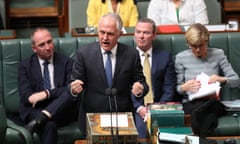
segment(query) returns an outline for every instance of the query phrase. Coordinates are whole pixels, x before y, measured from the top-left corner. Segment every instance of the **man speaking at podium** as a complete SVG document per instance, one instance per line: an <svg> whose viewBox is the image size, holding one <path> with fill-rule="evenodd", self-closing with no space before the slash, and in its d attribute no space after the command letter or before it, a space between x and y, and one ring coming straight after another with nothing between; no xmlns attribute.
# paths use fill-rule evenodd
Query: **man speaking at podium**
<svg viewBox="0 0 240 144"><path fill-rule="evenodd" d="M124 44L118 42L118 38L120 37L122 29L122 21L118 14L108 13L101 18L99 22L98 29L98 42L94 42L86 45L78 50L76 60L73 66L73 70L72 77L73 80L70 86L71 93L74 95L79 95L81 92L81 102L79 116L79 124L81 132L86 136L86 113L112 112L116 112L116 108L118 112L134 112L133 102L131 101L131 97L138 97L139 99L143 98L148 91L148 87L145 81L145 78L143 74L139 55L137 50ZM109 90L118 90L116 94L105 92ZM109 98L110 94L116 97L116 101L112 97L109 103ZM116 106L115 101L118 105Z"/></svg>

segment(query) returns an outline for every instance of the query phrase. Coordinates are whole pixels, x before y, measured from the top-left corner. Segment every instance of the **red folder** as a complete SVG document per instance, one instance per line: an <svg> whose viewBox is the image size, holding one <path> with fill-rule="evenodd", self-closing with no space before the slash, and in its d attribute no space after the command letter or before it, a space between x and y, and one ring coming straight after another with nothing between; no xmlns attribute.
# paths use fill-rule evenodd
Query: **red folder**
<svg viewBox="0 0 240 144"><path fill-rule="evenodd" d="M182 33L183 32L180 26L178 25L159 25L158 27L157 25L158 32L161 33Z"/></svg>

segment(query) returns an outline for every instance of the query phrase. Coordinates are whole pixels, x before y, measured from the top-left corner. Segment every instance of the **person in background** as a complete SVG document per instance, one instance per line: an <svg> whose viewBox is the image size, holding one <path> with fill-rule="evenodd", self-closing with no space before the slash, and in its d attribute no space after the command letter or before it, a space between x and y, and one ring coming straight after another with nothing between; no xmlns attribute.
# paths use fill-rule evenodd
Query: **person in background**
<svg viewBox="0 0 240 144"><path fill-rule="evenodd" d="M189 93L193 93L198 91L201 87L200 81L196 79L197 75L203 72L209 76L208 84L218 82L222 84L222 85L226 85L230 87L237 87L240 85L235 81L239 81L239 77L232 67L224 53L223 49L213 48L208 48L209 37L209 33L206 27L200 23L196 23L191 25L186 32L185 35L186 42L189 48L189 49L185 50L181 52L176 55L175 64L175 68L177 75L177 92L183 96L183 107L185 114L191 114L193 110L201 106L208 100L212 98L218 98L218 94L214 95L204 98L200 98L193 100L189 100Z"/></svg>
<svg viewBox="0 0 240 144"><path fill-rule="evenodd" d="M76 60L73 66L72 79L73 81L70 85L70 90L73 95L77 95L83 91L81 96L82 102L79 112L79 123L80 129L85 136L86 132L86 113L113 112L117 111L120 112L133 112L134 109L131 97L136 97L139 99L143 98L148 91L148 87L145 81L139 56L138 51L134 48L128 46L124 44L117 42L121 34L122 26L122 21L119 15L112 13L107 13L100 19L98 27L98 42L91 43L86 45L78 50ZM116 89L117 91L113 97L109 97L111 94L105 92L109 89L111 90ZM115 102L114 97L116 97L116 105ZM110 104L112 107L111 109Z"/></svg>
<svg viewBox="0 0 240 144"><path fill-rule="evenodd" d="M87 22L88 26L92 26L97 27L99 21L102 16L107 13L110 12L117 14L119 14L123 22L123 26L126 27L131 27L135 26L138 19L138 11L136 5L135 0L89 0L87 11Z"/></svg>
<svg viewBox="0 0 240 144"><path fill-rule="evenodd" d="M21 119L26 123L26 127L31 133L35 132L39 134L40 138L41 144L57 144L57 131L58 127L63 126L69 122L77 119L77 110L76 106L77 98L72 97L72 95L68 92L67 87L71 80L71 76L73 61L72 59L66 56L54 52L54 45L52 36L48 29L40 27L35 30L31 35L32 45L32 49L34 53L28 58L24 60L19 64L18 75L18 84L20 99L20 106L19 111Z"/></svg>
<svg viewBox="0 0 240 144"><path fill-rule="evenodd" d="M148 94L144 98L144 103L143 101L137 105L137 112L135 116L136 125L140 138L148 138L148 133L144 119L147 113L147 109L146 104L148 103L163 102L171 102L175 101L176 83L176 76L174 68L174 65L172 61L172 57L169 52L160 49L159 47L153 46L153 42L156 36L156 26L153 20L146 18L141 18L137 23L135 28L134 37L141 60L146 80L149 86L149 90ZM145 60L149 61L149 73L146 72L148 66L146 64ZM148 101L148 95L151 98Z"/></svg>
<svg viewBox="0 0 240 144"><path fill-rule="evenodd" d="M209 23L208 19L207 10L204 0L151 0L149 4L147 16L155 21L156 25L170 25L175 24L184 25L188 25L196 23L207 24Z"/></svg>

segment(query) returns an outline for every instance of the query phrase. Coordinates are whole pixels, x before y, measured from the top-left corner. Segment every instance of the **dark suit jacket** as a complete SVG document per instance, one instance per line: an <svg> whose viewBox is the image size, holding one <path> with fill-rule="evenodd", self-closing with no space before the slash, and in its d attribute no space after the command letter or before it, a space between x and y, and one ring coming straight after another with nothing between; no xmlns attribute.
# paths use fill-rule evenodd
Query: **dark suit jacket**
<svg viewBox="0 0 240 144"><path fill-rule="evenodd" d="M152 62L151 73L152 85L154 96L154 102L166 102L177 101L176 96L175 98L176 90L176 76L174 66L172 60L172 56L166 51L161 50L157 48L153 48L152 53ZM134 108L137 109L138 107L143 105L144 103L143 99L137 99L136 97L132 97L133 105L134 103Z"/></svg>
<svg viewBox="0 0 240 144"><path fill-rule="evenodd" d="M33 54L30 58L27 59L22 61L19 65L18 77L19 87L20 103L20 107L19 111L20 113L20 117L24 120L26 120L26 118L30 112L32 108L32 104L29 103L28 99L31 94L44 90L42 84L43 79L40 66L37 55ZM49 92L50 92L50 100L42 102L36 103L38 104L34 108L40 109L44 108L54 99L62 94L67 91L66 90L67 86L71 79L71 76L73 61L72 59L66 56L64 56L60 54L54 53L54 57L53 61L54 67L54 77L55 89L51 89Z"/></svg>
<svg viewBox="0 0 240 144"><path fill-rule="evenodd" d="M176 90L176 75L174 67L172 60L172 56L166 51L161 50L157 48L153 48L152 55L152 66L151 70L153 91L155 97L154 98L154 102L164 102L175 101L175 98L174 98Z"/></svg>
<svg viewBox="0 0 240 144"><path fill-rule="evenodd" d="M79 79L83 81L85 90L83 96L82 102L82 106L84 112L110 112L109 105L109 101L108 97L105 93L105 91L108 87L104 68L104 64L99 43L97 42L86 45L78 50L76 62L74 64L73 68L73 72L72 79ZM137 81L141 82L145 86L144 96L148 89L143 73L139 55L136 49L128 46L124 44L118 43L115 70L113 78L113 84L112 88L116 88L118 91L116 97L117 99L118 111L123 112L129 111L133 111L133 105L131 99L131 91L133 83ZM115 110L114 103L112 99L113 112Z"/></svg>

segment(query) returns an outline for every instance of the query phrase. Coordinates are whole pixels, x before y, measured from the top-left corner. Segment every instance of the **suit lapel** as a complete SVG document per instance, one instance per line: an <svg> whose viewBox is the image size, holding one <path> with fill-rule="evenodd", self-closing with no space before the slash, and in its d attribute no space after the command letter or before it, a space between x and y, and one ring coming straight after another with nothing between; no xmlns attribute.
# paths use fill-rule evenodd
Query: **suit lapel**
<svg viewBox="0 0 240 144"><path fill-rule="evenodd" d="M41 67L38 59L37 55L34 55L32 61L32 66L31 64L32 69L31 67L32 73L34 73L33 77L35 77L36 83L40 83L38 84L42 86L39 87L42 87L43 78L42 77Z"/></svg>
<svg viewBox="0 0 240 144"><path fill-rule="evenodd" d="M113 86L115 82L117 78L117 77L119 74L118 73L120 72L121 66L124 64L122 64L124 60L123 55L124 57L124 49L118 44L116 56L116 62L114 74L113 81Z"/></svg>
<svg viewBox="0 0 240 144"><path fill-rule="evenodd" d="M152 74L156 73L158 65L157 62L158 64L158 56L157 56L159 52L154 48L153 47L152 56L152 61L151 74L151 78L153 81L154 77L153 78L154 75Z"/></svg>
<svg viewBox="0 0 240 144"><path fill-rule="evenodd" d="M108 85L107 82L107 78L106 78L104 65L101 49L99 43L97 43L98 46L93 47L95 48L94 50L95 52L93 53L93 57L95 57L95 59L93 63L94 66L95 64L97 74L99 74L99 75L102 79L106 85L106 86Z"/></svg>
<svg viewBox="0 0 240 144"><path fill-rule="evenodd" d="M54 84L56 88L58 86L58 82L60 81L58 81L62 73L61 72L61 67L62 67L59 62L61 61L59 60L58 59L58 55L54 53L53 62L54 71L53 69L54 73Z"/></svg>

